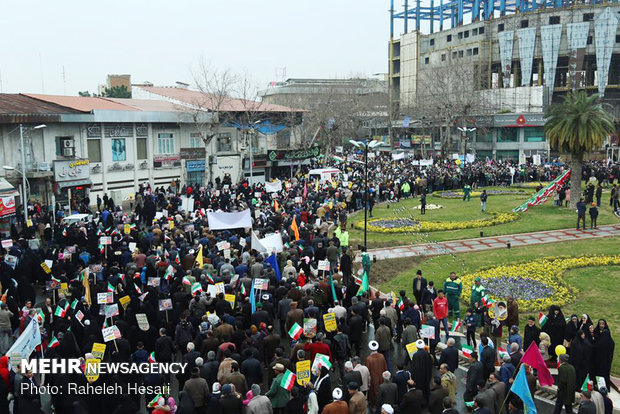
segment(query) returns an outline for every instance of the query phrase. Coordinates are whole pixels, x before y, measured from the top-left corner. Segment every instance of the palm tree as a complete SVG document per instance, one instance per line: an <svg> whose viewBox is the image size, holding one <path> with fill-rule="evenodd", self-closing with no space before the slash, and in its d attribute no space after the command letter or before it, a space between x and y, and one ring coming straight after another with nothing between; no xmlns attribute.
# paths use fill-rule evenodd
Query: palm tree
<svg viewBox="0 0 620 414"><path fill-rule="evenodd" d="M551 147L565 154L570 154L571 184L570 182L571 194L570 202L573 209L581 196L582 165L584 154L601 148L607 138L615 132L614 117L604 109L596 94L588 96L584 90L577 92L569 92L562 103L550 105L546 112L545 132Z"/></svg>

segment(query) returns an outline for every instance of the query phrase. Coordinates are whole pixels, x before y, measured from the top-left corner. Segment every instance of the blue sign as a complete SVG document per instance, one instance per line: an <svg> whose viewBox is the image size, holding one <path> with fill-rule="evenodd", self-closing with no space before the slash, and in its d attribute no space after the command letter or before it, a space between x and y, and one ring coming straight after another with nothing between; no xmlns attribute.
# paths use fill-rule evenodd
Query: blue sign
<svg viewBox="0 0 620 414"><path fill-rule="evenodd" d="M200 171L204 172L205 170L205 160L195 160L189 161L190 160L186 161L186 172L200 172Z"/></svg>
<svg viewBox="0 0 620 414"><path fill-rule="evenodd" d="M403 120L403 126L404 128L408 128L410 124L410 120L411 120L409 116L405 116Z"/></svg>

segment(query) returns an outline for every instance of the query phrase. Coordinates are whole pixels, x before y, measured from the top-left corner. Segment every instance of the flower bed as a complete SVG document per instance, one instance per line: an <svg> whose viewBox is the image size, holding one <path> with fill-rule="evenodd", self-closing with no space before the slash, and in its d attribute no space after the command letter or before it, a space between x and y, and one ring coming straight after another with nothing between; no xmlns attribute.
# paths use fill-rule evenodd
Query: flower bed
<svg viewBox="0 0 620 414"><path fill-rule="evenodd" d="M487 190L487 195L491 196L494 195L527 195L531 193L521 190L511 190L507 189L505 190ZM434 196L442 198L458 199L462 198L464 194L463 191L443 191L439 192L433 193ZM481 192L479 191L474 191L470 193L472 198L480 196Z"/></svg>
<svg viewBox="0 0 620 414"><path fill-rule="evenodd" d="M462 298L469 303L471 288L476 277L480 277L490 297L496 300L505 300L508 294L517 299L520 311L545 311L553 304L561 306L574 300L576 296L577 290L565 282L561 276L568 270L581 267L615 265L620 264L620 256L607 256L561 257L546 258L533 262L497 266L462 276L463 290Z"/></svg>
<svg viewBox="0 0 620 414"><path fill-rule="evenodd" d="M525 188L534 189L540 186L543 187L549 186L550 182L527 182L523 183L515 183L510 186L513 188Z"/></svg>
<svg viewBox="0 0 620 414"><path fill-rule="evenodd" d="M368 231L383 233L429 232L438 231L456 230L474 228L485 227L512 222L518 219L520 215L513 213L490 213L492 217L483 219L460 221L418 221L410 219L374 219L368 220ZM355 227L362 229L364 228L364 220L355 223Z"/></svg>
<svg viewBox="0 0 620 414"><path fill-rule="evenodd" d="M432 204L427 204L426 206L426 210L435 210L443 208L443 206L442 205ZM417 210L421 210L421 205L416 205L418 206L415 206L411 209Z"/></svg>

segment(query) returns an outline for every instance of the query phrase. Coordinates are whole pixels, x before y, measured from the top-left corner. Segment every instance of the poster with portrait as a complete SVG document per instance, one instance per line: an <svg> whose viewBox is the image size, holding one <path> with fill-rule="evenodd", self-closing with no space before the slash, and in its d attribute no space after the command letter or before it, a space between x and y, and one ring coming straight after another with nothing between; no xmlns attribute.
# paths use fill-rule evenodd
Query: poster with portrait
<svg viewBox="0 0 620 414"><path fill-rule="evenodd" d="M121 138L115 138L111 140L112 154L112 161L116 162L121 161L126 161L127 159L126 148L126 144L125 139Z"/></svg>

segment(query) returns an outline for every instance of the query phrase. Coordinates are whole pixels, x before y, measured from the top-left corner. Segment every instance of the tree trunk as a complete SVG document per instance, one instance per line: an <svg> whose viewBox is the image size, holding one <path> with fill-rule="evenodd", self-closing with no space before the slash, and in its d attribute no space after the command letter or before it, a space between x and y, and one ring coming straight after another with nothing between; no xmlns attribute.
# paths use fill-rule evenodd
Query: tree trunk
<svg viewBox="0 0 620 414"><path fill-rule="evenodd" d="M576 204L582 196L581 188L583 155L581 154L577 155L573 154L571 158L570 165L571 172L570 187L570 206L572 209L576 209Z"/></svg>

